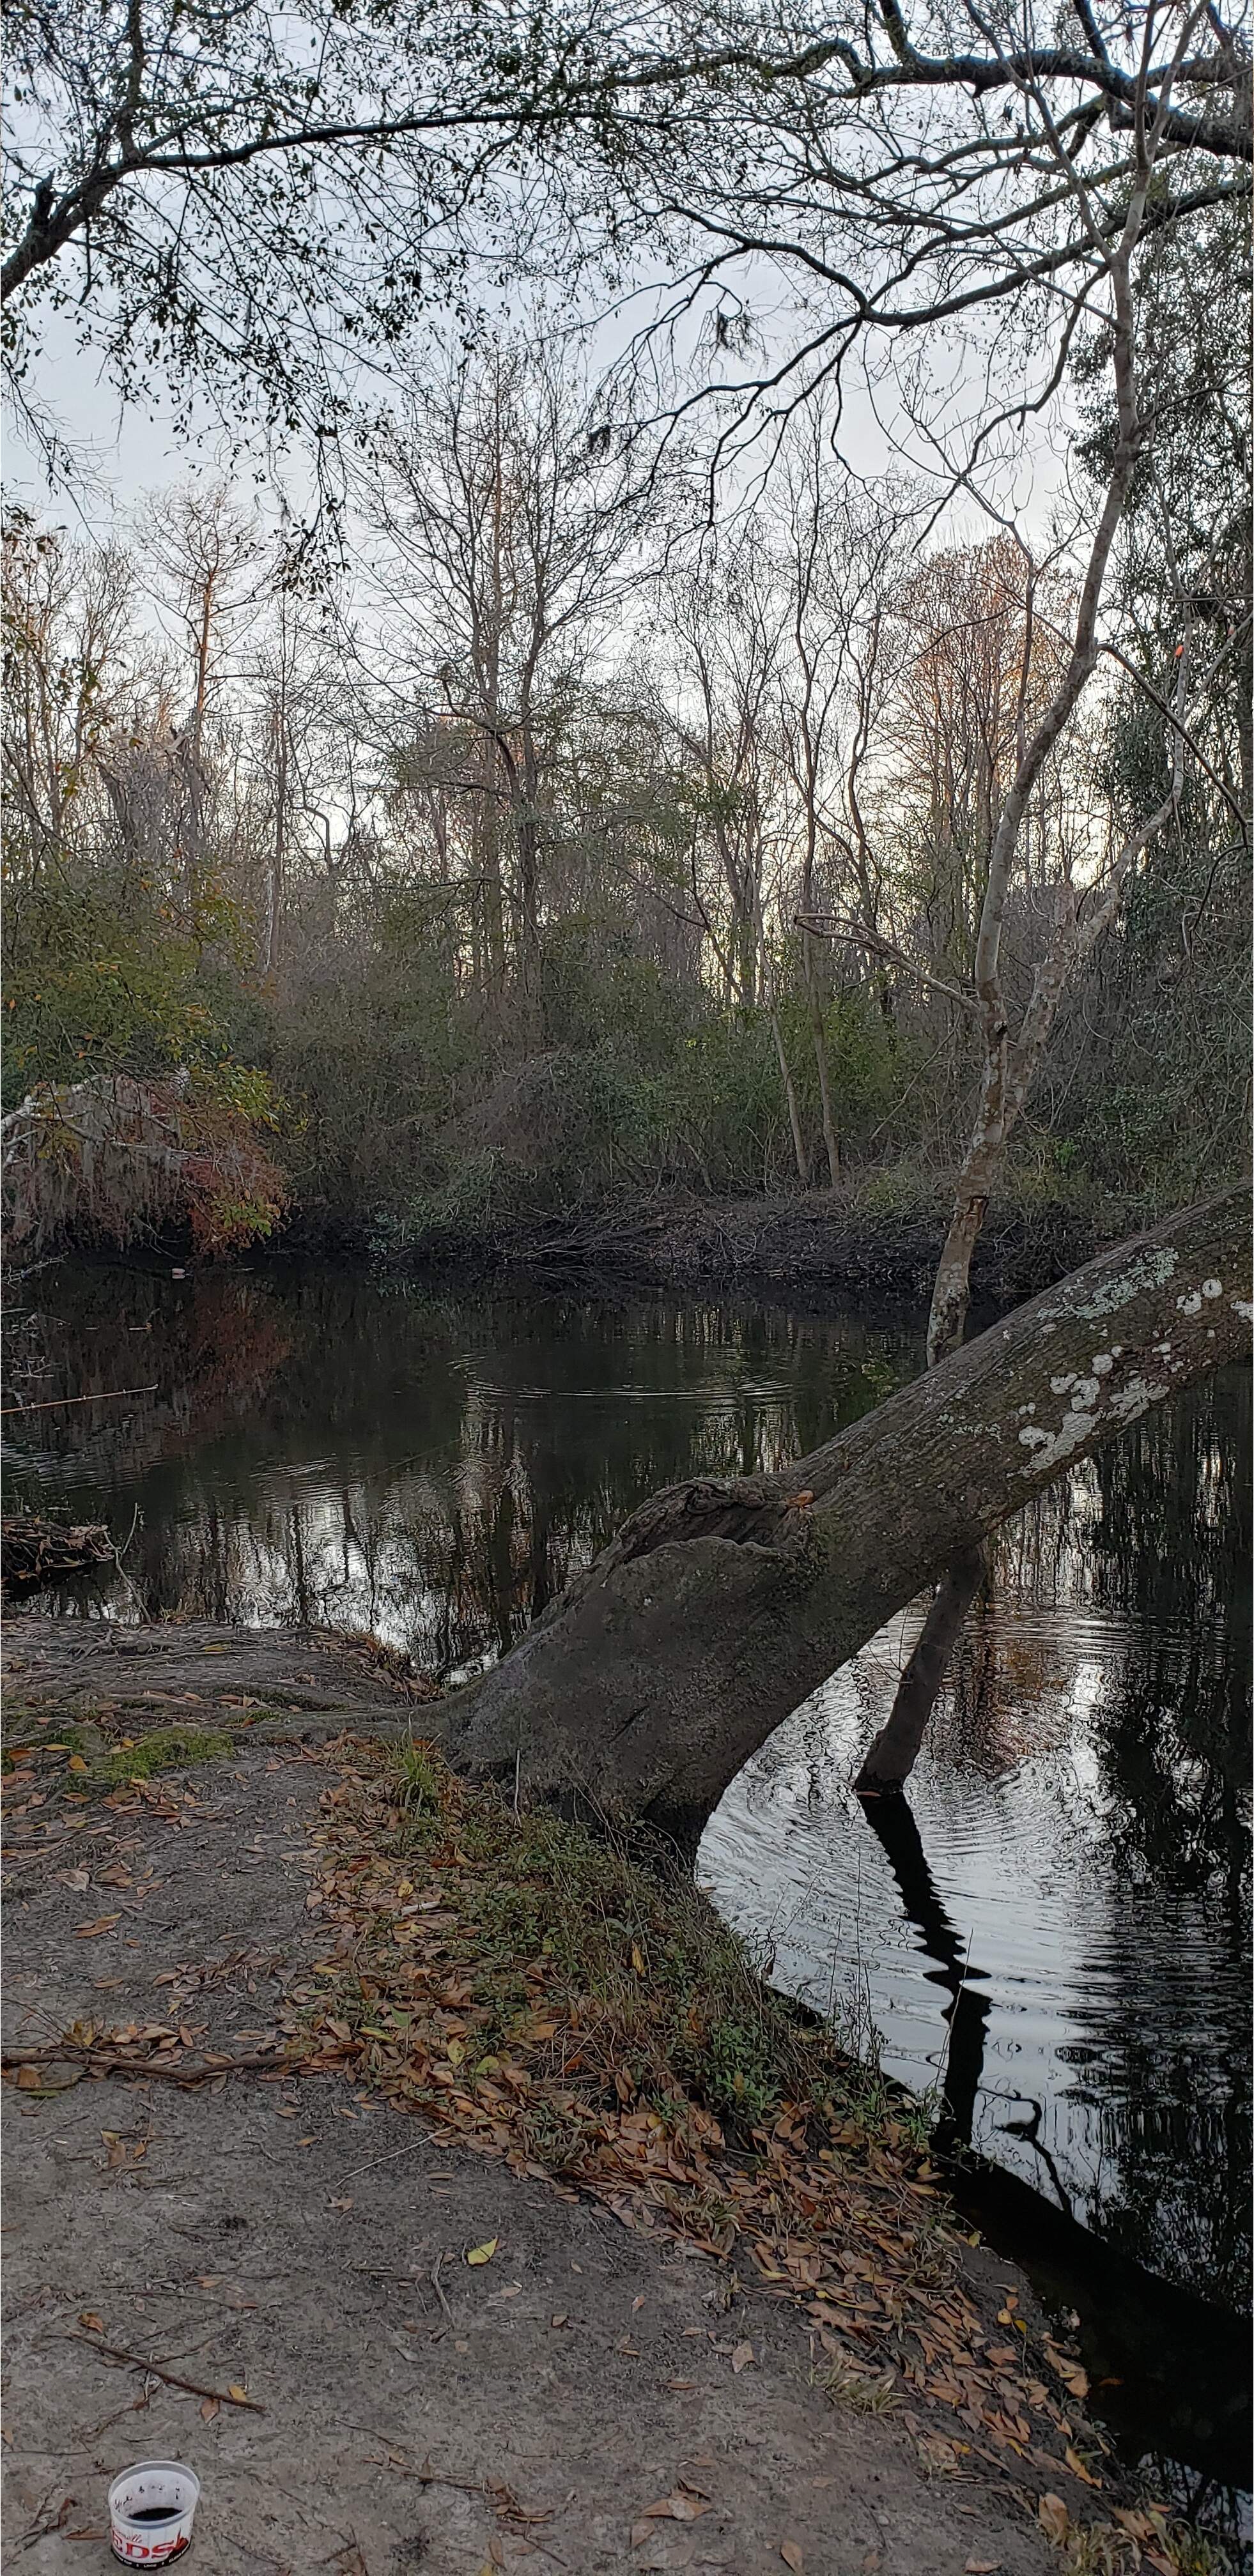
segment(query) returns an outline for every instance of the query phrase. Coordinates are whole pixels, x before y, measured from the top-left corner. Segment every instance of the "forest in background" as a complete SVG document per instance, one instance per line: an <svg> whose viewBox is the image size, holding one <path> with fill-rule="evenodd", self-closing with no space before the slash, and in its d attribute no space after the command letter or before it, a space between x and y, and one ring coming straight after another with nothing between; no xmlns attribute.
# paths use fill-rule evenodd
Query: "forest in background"
<svg viewBox="0 0 1254 2576"><path fill-rule="evenodd" d="M936 482L851 473L822 393L788 412L767 477L734 476L711 517L701 458L678 438L612 437L574 343L536 324L443 340L355 450L334 546L309 558L271 485L201 468L149 497L106 545L14 505L4 529L5 1110L35 1142L39 1207L16 1230L86 1242L178 1220L204 1252L271 1240L420 1254L435 1242L495 1240L538 1218L587 1218L668 1188L708 1196L840 1190L866 1218L941 1204L970 1134L986 1036L974 998L993 849L1026 745L1063 688L1089 533L1119 445L1105 323L1085 318L1072 343L1065 501L1031 535L987 506L938 515ZM1137 362L1154 441L1122 495L1105 599L1120 640L1032 773L1006 875L998 1008L1044 1035L1027 1047L999 1190L1023 1212L1079 1211L1113 1235L1239 1171L1248 1112L1249 601L1243 223L1223 206L1136 247Z"/></svg>

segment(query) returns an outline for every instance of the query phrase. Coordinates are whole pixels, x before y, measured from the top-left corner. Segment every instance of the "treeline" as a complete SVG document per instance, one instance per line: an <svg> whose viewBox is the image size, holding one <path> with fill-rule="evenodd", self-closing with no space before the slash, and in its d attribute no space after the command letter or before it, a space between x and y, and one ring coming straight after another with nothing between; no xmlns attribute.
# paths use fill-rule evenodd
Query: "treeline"
<svg viewBox="0 0 1254 2576"><path fill-rule="evenodd" d="M1076 601L1069 549L977 526L964 542L930 533L926 492L861 487L832 462L821 405L796 416L764 493L707 528L678 462L639 459L589 431L585 388L541 353L504 341L427 376L362 456L338 573L303 581L281 521L204 475L154 496L125 535L101 547L15 510L4 528L6 1110L29 1176L27 1231L118 1235L187 1215L206 1249L288 1231L307 1243L400 1246L617 1205L669 1183L718 1195L879 1183L908 1197L961 1158L980 1062L970 1000L993 840L1025 735L1056 690ZM1223 470L1199 477L1182 388L1176 454L1168 418L1152 507L1130 509L1120 579L1135 645L1091 690L1035 779L1016 847L999 970L1017 1015L1029 1009L1061 901L1109 922L1075 962L1013 1142L1009 1186L1026 1201L1152 1206L1193 1197L1240 1165L1246 1110L1247 851L1232 814L1251 809L1244 641L1222 651L1243 528ZM1173 460L1192 518L1159 524Z"/></svg>

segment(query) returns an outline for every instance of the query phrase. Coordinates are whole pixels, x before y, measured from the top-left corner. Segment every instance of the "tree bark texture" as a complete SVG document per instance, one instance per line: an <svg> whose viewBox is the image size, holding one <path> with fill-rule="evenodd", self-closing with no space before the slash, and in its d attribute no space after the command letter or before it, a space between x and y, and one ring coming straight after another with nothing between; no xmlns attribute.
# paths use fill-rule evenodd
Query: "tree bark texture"
<svg viewBox="0 0 1254 2576"><path fill-rule="evenodd" d="M786 1715L951 1562L1067 1470L1177 1391L1250 1348L1250 1194L1237 1189L1111 1251L1009 1316L792 1468L772 1476L687 1482L652 1496L499 1665L431 1713L453 1762L473 1773L519 1774L532 1790L632 1812L687 1836L704 1820L739 1769Z"/></svg>

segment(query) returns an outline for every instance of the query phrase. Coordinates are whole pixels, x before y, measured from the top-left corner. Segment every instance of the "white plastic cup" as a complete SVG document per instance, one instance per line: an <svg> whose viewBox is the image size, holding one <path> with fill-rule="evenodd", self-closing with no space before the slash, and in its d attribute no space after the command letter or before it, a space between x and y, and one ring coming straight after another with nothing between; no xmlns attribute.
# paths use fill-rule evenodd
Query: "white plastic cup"
<svg viewBox="0 0 1254 2576"><path fill-rule="evenodd" d="M200 2481L189 2467L173 2461L142 2461L127 2468L109 2486L110 2545L115 2559L128 2565L161 2566L184 2554L190 2545L194 2516L200 2493Z"/></svg>

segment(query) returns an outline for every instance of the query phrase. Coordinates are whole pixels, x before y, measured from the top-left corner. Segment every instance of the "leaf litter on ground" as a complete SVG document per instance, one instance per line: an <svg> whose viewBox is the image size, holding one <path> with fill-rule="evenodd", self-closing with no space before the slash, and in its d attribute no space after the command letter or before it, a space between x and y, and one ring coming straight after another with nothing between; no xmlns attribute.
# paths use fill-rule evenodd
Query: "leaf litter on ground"
<svg viewBox="0 0 1254 2576"><path fill-rule="evenodd" d="M338 2071L435 2123L436 2137L503 2160L508 2170L596 2196L628 2226L687 2240L723 2261L747 2255L767 2293L806 2312L816 2376L836 2402L894 2414L913 2436L928 2474L962 2475L978 2463L1005 2477L1065 2558L1098 2539L1113 2576L1180 2566L1167 2509L1150 2503L1087 2532L1041 2476L1100 2490L1103 2443L1076 2414L1089 2390L1082 2364L1047 2334L1038 2349L1008 2290L997 2321L1020 2339L997 2342L962 2269L962 2240L922 2141L898 2098L764 1983L752 1958L661 1848L630 1848L456 1779L435 1747L413 1739L397 1748L349 1737L303 1757L335 1773L313 1835L319 1863L307 1910L343 1942L287 2000L270 2052L180 2062L194 2034L155 2026L70 2033L83 2072L100 2073L124 2051L133 2073L179 2073L192 2082L230 2070ZM76 1786L36 1822L35 1773L9 1773L10 1817L36 1836L40 1866L67 1840L81 1850L117 1836L92 1832ZM134 1775L101 1802L123 1824L140 1813L179 1830L199 1802L191 1788ZM220 1972L192 1961L162 1974L182 1997ZM80 1928L89 1939L114 1928L116 1913ZM471 2265L490 2261L497 2239L466 2252ZM9 2074L32 2090L33 2066ZM734 2371L754 2357L734 2346ZM1050 2379L1073 2401L1064 2413Z"/></svg>
<svg viewBox="0 0 1254 2576"><path fill-rule="evenodd" d="M1051 2337L1040 2350L1012 2305L1001 2312L1018 2339L999 2338L962 2263L963 2234L947 2208L923 2138L897 2097L763 1982L750 1955L660 1846L622 1844L458 1779L433 1745L412 1740L396 1749L347 1739L325 1754L336 1775L312 1830L320 1861L309 1907L329 1937L312 1979L295 1989L280 2023L306 2067L337 2068L512 2171L596 2196L629 2226L690 2241L717 2258L752 2262L759 2287L806 2313L816 2376L836 2402L893 2414L916 2441L929 2474L963 2475L981 2466L1012 2482L1031 2510L1045 2480L1100 2489L1102 2442L1062 2399L1080 2399L1084 2371ZM756 2358L743 2341L730 2347L733 2371Z"/></svg>

